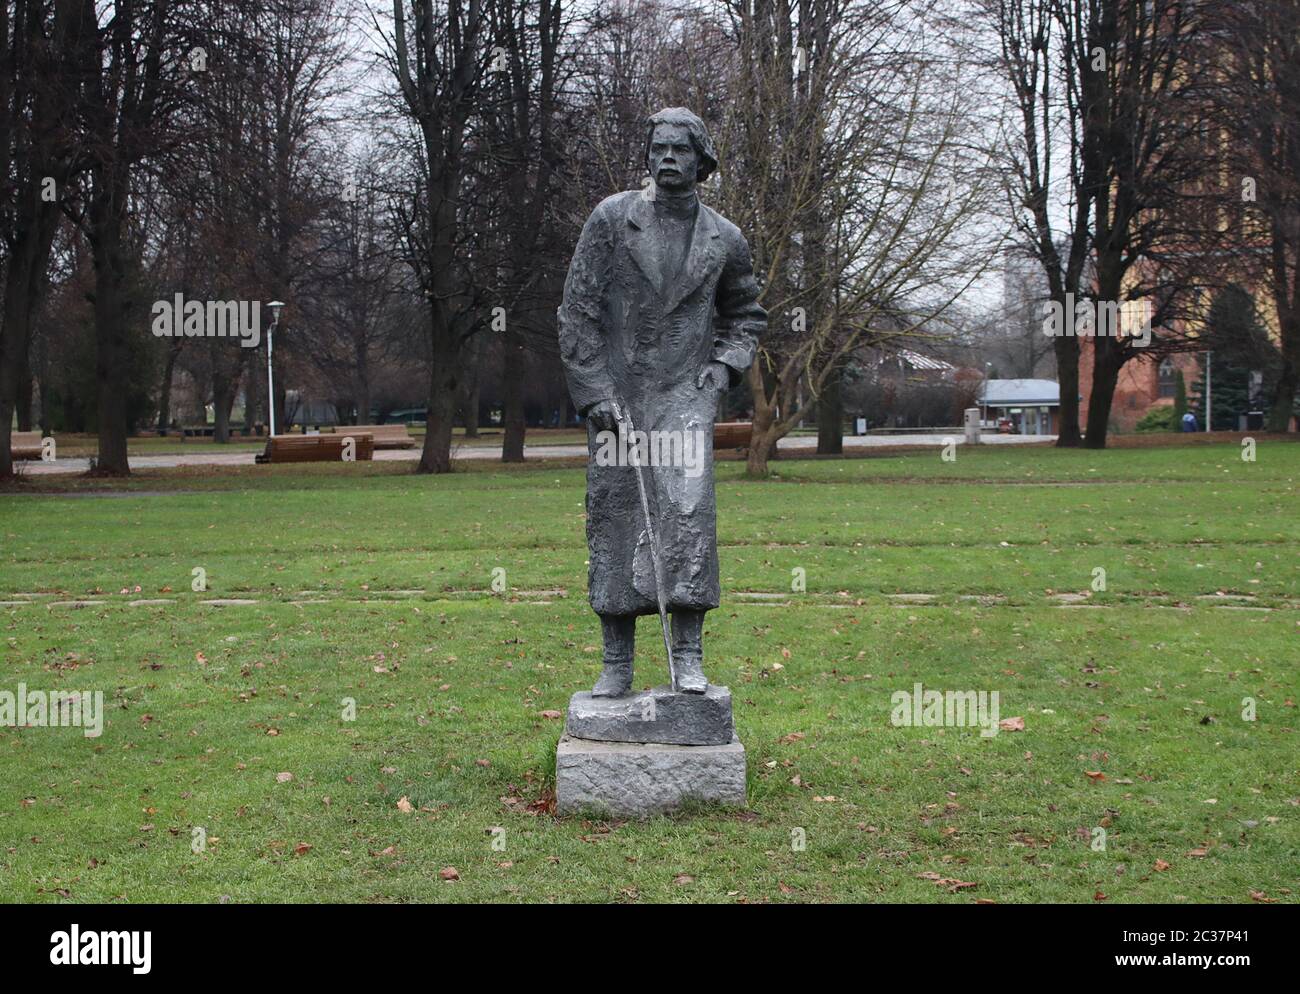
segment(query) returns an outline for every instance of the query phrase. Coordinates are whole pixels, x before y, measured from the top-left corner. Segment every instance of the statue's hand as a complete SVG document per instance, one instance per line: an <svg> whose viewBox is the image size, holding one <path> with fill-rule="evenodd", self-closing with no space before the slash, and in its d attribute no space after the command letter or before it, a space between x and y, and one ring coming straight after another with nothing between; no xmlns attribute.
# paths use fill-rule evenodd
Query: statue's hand
<svg viewBox="0 0 1300 994"><path fill-rule="evenodd" d="M730 370L725 364L715 361L710 361L697 377L697 388L703 389L706 383L712 382L715 389L722 391L729 389L730 383Z"/></svg>
<svg viewBox="0 0 1300 994"><path fill-rule="evenodd" d="M602 400L594 405L588 410L587 417L599 430L610 431L616 430L617 422L613 403L608 400Z"/></svg>

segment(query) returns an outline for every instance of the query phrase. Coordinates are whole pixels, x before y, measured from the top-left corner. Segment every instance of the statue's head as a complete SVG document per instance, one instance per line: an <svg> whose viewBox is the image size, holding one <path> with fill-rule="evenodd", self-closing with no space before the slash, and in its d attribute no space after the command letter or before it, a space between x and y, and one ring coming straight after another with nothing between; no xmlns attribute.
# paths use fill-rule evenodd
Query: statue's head
<svg viewBox="0 0 1300 994"><path fill-rule="evenodd" d="M674 191L685 191L706 180L716 170L718 163L714 149L703 121L689 110L679 107L663 109L649 118L646 146L646 164L651 177L658 186Z"/></svg>

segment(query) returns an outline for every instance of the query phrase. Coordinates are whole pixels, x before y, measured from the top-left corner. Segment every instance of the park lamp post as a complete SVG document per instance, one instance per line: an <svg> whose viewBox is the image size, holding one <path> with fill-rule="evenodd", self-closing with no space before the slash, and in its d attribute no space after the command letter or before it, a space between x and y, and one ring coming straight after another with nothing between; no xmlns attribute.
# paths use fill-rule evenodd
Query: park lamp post
<svg viewBox="0 0 1300 994"><path fill-rule="evenodd" d="M274 300L268 303L273 315L271 324L267 333L267 368L268 392L269 436L274 437L276 433L275 416L275 407L272 364L273 340L273 334L278 322L280 310L284 305L282 301Z"/></svg>

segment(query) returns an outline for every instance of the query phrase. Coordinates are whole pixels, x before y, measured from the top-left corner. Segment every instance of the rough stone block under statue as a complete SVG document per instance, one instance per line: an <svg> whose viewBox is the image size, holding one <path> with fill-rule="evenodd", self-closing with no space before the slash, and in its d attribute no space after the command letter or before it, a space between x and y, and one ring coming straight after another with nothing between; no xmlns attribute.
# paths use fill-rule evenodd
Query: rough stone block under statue
<svg viewBox="0 0 1300 994"><path fill-rule="evenodd" d="M685 745L650 743L606 742L563 736L557 747L556 802L559 815L592 813L618 817L645 817L675 809L690 801L743 808L746 802L746 764L744 748L736 737L724 745Z"/></svg>
<svg viewBox="0 0 1300 994"><path fill-rule="evenodd" d="M666 686L620 697L593 697L590 692L575 693L570 700L565 731L571 737L591 740L689 745L726 745L734 738L731 695L728 688L709 685L703 694L676 693Z"/></svg>

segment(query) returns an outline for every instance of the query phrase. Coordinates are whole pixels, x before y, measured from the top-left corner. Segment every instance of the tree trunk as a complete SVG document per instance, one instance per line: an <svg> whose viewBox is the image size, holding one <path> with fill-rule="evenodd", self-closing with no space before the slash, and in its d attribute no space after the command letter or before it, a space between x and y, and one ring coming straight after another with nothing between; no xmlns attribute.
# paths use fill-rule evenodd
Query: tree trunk
<svg viewBox="0 0 1300 994"><path fill-rule="evenodd" d="M1084 447L1091 449L1105 449L1116 386L1121 369L1128 356L1113 327L1106 335L1099 312L1095 324L1095 336L1092 340L1093 372ZM1110 245L1110 239L1102 238L1100 243L1109 247L1098 255L1097 266L1096 301L1117 301L1123 299L1122 290L1124 271L1119 254ZM1097 209L1099 219L1109 216L1104 195L1098 199Z"/></svg>
<svg viewBox="0 0 1300 994"><path fill-rule="evenodd" d="M1300 327L1282 330L1282 364L1268 415L1267 430L1271 432L1291 432L1297 391L1300 387ZM1291 324L1300 324L1300 315L1292 315Z"/></svg>
<svg viewBox="0 0 1300 994"><path fill-rule="evenodd" d="M52 434L52 427L50 413L50 391L48 378L42 378L40 382L39 399L39 426L43 436L48 436Z"/></svg>
<svg viewBox="0 0 1300 994"><path fill-rule="evenodd" d="M527 372L527 363L522 338L513 321L507 323L503 352L503 375L502 379L504 430L502 461L508 463L520 463L524 461L524 449L526 430L524 403L524 385Z"/></svg>
<svg viewBox="0 0 1300 994"><path fill-rule="evenodd" d="M769 463L778 440L770 430L770 424L760 431L757 415L754 424L754 429L747 454L746 465L746 476L753 478L766 478L769 474Z"/></svg>
<svg viewBox="0 0 1300 994"><path fill-rule="evenodd" d="M479 427L479 411L481 400L481 386L478 376L474 375L472 381L463 392L464 398L461 405L466 439L475 439L480 436Z"/></svg>
<svg viewBox="0 0 1300 994"><path fill-rule="evenodd" d="M1080 349L1077 337L1061 335L1054 340L1054 349L1056 354L1059 386L1058 431L1057 447L1079 447L1082 443L1079 425L1079 365Z"/></svg>
<svg viewBox="0 0 1300 994"><path fill-rule="evenodd" d="M273 352L272 365L273 363L274 395L272 401L275 407L275 425L277 434L287 434L292 426L289 422L287 404L287 389L285 385L284 372L281 361L275 358L278 352Z"/></svg>
<svg viewBox="0 0 1300 994"><path fill-rule="evenodd" d="M265 380L264 375L259 376L264 362L260 349L252 349L246 359L247 364L241 376L244 387L245 402L244 415L246 435L254 435L254 425L265 418L263 411L265 400Z"/></svg>
<svg viewBox="0 0 1300 994"><path fill-rule="evenodd" d="M214 363L213 386L214 427L213 436L214 442L220 444L228 443L230 437L229 418L234 392L232 378L223 370L219 368L219 363Z"/></svg>
<svg viewBox="0 0 1300 994"><path fill-rule="evenodd" d="M421 457L416 469L416 473L451 473L451 441L458 389L458 367L461 356L440 301L434 301L430 387L426 419L426 432Z"/></svg>
<svg viewBox="0 0 1300 994"><path fill-rule="evenodd" d="M90 397L84 399L74 393L65 393L60 396L62 407L62 430L78 434L86 433L90 430L89 411L92 404L97 403L96 398Z"/></svg>
<svg viewBox="0 0 1300 994"><path fill-rule="evenodd" d="M4 294L0 320L0 480L13 476L11 428L15 406L19 406L19 430L30 430L30 347L32 322L45 288L51 246L61 218L60 204L44 195L48 180L62 199L72 161L72 131L69 124L79 91L71 84L77 74L63 70L78 52L82 40L77 28L85 17L93 24L94 8L72 3L56 3L49 8L54 17L47 36L45 6L38 4L17 4L12 22L8 3L0 16L0 37L6 39L0 97L6 119L3 125L6 160L5 187L14 187L7 230L12 241L6 246ZM46 403L46 390L42 389L42 403Z"/></svg>
<svg viewBox="0 0 1300 994"><path fill-rule="evenodd" d="M370 374L367 356L364 349L358 351L354 391L357 419L356 424L371 424L371 393Z"/></svg>
<svg viewBox="0 0 1300 994"><path fill-rule="evenodd" d="M1111 411L1122 360L1116 339L1099 336L1094 339L1094 368L1087 423L1083 447L1090 449L1105 449Z"/></svg>
<svg viewBox="0 0 1300 994"><path fill-rule="evenodd" d="M29 369L20 378L17 402L17 430L21 432L28 432L32 430L32 412L34 393L34 380Z"/></svg>
<svg viewBox="0 0 1300 994"><path fill-rule="evenodd" d="M770 437L776 411L768 399L767 379L759 362L755 361L746 373L750 384L754 411L750 446L747 454L746 475L752 478L766 478L769 473L768 464L772 457L776 440Z"/></svg>
<svg viewBox="0 0 1300 994"><path fill-rule="evenodd" d="M13 477L12 441L11 432L16 396L11 400L8 389L0 386L0 480ZM0 342L0 381L9 380L7 355L8 349L3 347L4 342ZM7 318L4 326L5 338L9 338L8 332L13 331L12 337L16 343L18 338L17 329L12 329Z"/></svg>
<svg viewBox="0 0 1300 994"><path fill-rule="evenodd" d="M160 435L165 435L169 427L170 417L171 397L175 366L180 353L180 343L184 339L176 339L168 352L164 373L161 382L157 430Z"/></svg>
<svg viewBox="0 0 1300 994"><path fill-rule="evenodd" d="M766 478L769 474L769 465L777 440L772 430L776 412L768 397L765 376L760 364L756 360L747 372L753 397L754 411L751 439L746 462L746 475L751 478Z"/></svg>
<svg viewBox="0 0 1300 994"><path fill-rule="evenodd" d="M92 238L95 279L94 315L96 339L96 381L98 385L98 438L97 475L125 476L130 474L127 449L127 418L126 405L129 355L126 320L125 277L122 238L124 202L123 184L110 165L96 179L97 190L92 208Z"/></svg>
<svg viewBox="0 0 1300 994"><path fill-rule="evenodd" d="M206 427L206 398L209 392L210 378L201 372L195 371L193 375L194 390L192 396L193 405L188 415L182 414L183 420L190 420L192 426Z"/></svg>
<svg viewBox="0 0 1300 994"><path fill-rule="evenodd" d="M1282 368L1271 404L1267 422L1267 431L1272 432L1291 432L1294 416L1296 391L1300 388L1300 377L1294 364L1286 363Z"/></svg>
<svg viewBox="0 0 1300 994"><path fill-rule="evenodd" d="M827 370L826 378L817 401L817 414L818 436L817 453L821 455L839 455L843 453L843 417L842 382L843 368L838 364Z"/></svg>
<svg viewBox="0 0 1300 994"><path fill-rule="evenodd" d="M481 394L481 367L484 350L483 343L484 335L476 334L470 340L465 350L465 366L458 407L464 427L466 439L479 438L479 409Z"/></svg>
<svg viewBox="0 0 1300 994"><path fill-rule="evenodd" d="M33 215L26 220L32 227L9 256L4 290L3 313L0 329L0 480L13 476L11 429L15 408L21 404L24 380L30 389L29 345L31 324L45 278L52 241L57 228L58 214L55 205L38 202L33 194L33 206L21 212ZM24 414L19 412L19 428L23 431ZM26 406L30 409L30 394Z"/></svg>

